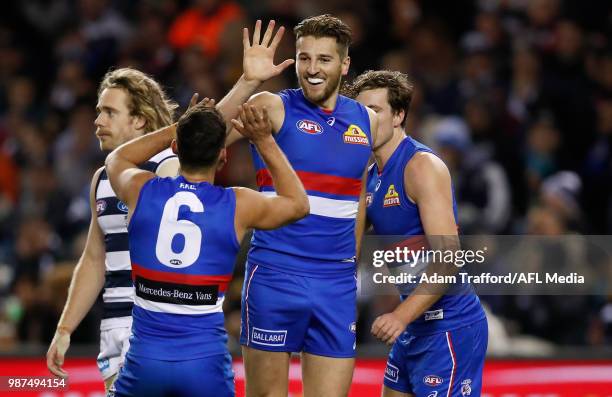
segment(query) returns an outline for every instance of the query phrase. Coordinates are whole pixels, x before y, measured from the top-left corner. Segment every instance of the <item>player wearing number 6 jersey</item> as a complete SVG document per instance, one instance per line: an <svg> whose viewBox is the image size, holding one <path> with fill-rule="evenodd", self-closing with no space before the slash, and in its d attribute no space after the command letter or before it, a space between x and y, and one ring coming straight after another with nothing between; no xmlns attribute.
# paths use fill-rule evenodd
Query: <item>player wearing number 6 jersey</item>
<svg viewBox="0 0 612 397"><path fill-rule="evenodd" d="M247 228L272 229L307 216L309 205L303 186L271 135L271 125L266 111L245 105L240 110L240 121L233 120L234 127L254 144L271 173L278 196L272 198L245 188L221 188L213 185L215 172L225 161L225 124L220 114L206 100L181 116L176 129L176 140L170 128L139 138L120 147L108 156L106 165L112 187L128 206L130 252L136 296L134 305L132 335L126 361L112 390L116 396L234 396L234 387L231 360L226 346L227 338L223 320L222 305L240 242ZM161 178L138 168L138 164L170 144L179 157L180 175L173 178Z"/></svg>

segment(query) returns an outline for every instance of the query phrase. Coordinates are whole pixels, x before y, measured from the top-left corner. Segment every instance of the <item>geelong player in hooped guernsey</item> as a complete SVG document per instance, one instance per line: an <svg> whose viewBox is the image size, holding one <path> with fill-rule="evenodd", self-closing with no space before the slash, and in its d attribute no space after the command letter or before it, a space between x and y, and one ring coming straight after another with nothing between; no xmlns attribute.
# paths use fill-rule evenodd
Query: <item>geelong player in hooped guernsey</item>
<svg viewBox="0 0 612 397"><path fill-rule="evenodd" d="M370 71L358 76L348 89L349 94L378 113L380 126L379 143L374 152L376 161L367 172L367 219L376 234L407 236L410 245L414 239L427 243L431 249L458 249L456 213L449 172L444 164L428 147L405 135L404 128L413 88L407 77L399 72L381 71ZM426 397L434 395L448 397L480 396L484 360L487 344L487 321L479 300L469 284L452 285L452 290L425 291L416 289L407 295L402 296L402 303L392 312L378 317L372 326L372 333L386 343L393 343L384 377L383 397Z"/></svg>
<svg viewBox="0 0 612 397"><path fill-rule="evenodd" d="M376 136L376 114L353 100L338 94L342 76L347 75L350 62L348 52L351 30L340 20L328 14L306 19L296 26L296 70L300 88L281 91L278 95L263 91L248 101L268 109L277 143L283 150L305 187L310 205L310 215L295 223L273 231L255 231L250 248L242 297L242 322L241 341L245 363L247 396L287 395L290 352L301 352L304 390L306 396L346 396L350 386L354 363L355 345L356 296L355 259L355 225L360 202L361 182ZM272 186L269 171L257 153L253 151L258 184L263 194L273 198L279 192ZM228 138L229 145L240 136L232 132Z"/></svg>
<svg viewBox="0 0 612 397"><path fill-rule="evenodd" d="M97 361L107 391L115 379L129 345L128 341L131 328L134 291L132 283L127 230L127 206L117 197L110 184L106 171L103 166L95 174L91 182L90 201L92 215L86 245L73 274L67 299L52 342L47 353L47 366L52 373L65 378L69 375L62 368L65 354L69 347L71 334L94 304L102 291L103 311L100 327L100 351ZM98 113L95 123L97 137L103 151L110 152L122 144L138 136L148 133L172 123L174 109L177 105L168 99L162 88L154 79L139 71L131 68L122 68L108 72L100 84L96 109ZM178 161L171 150L167 149L156 154L142 164L142 168L162 176L177 175Z"/></svg>
<svg viewBox="0 0 612 397"><path fill-rule="evenodd" d="M134 302L132 335L126 361L111 391L117 396L200 396L221 397L234 395L234 385L222 307L240 241L248 228L272 229L297 220L308 214L308 201L300 181L271 136L271 128L267 112L243 104L239 121L233 119L234 127L252 141L270 171L279 195L272 198L248 189L213 186L215 171L225 162L226 154L224 147L226 128L221 114L212 107L212 101L205 101L191 108L180 118L176 130L176 141L171 127L124 144L108 156L106 163L110 181L117 194L129 207L129 240L136 297ZM149 154L171 144L180 159L180 176L173 178L160 178L135 166Z"/></svg>

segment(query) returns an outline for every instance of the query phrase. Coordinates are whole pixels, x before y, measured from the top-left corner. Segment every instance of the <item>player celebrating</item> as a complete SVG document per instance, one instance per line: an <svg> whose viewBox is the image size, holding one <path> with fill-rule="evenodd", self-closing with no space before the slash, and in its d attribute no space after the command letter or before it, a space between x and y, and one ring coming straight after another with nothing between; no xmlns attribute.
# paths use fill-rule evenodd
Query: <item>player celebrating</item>
<svg viewBox="0 0 612 397"><path fill-rule="evenodd" d="M234 395L234 384L222 310L225 292L230 281L239 244L247 228L272 229L308 215L308 201L302 185L271 135L271 126L266 112L244 104L240 116L241 122L233 121L235 127L254 144L271 173L279 196L269 197L248 189L213 186L216 169L225 162L226 126L218 110L206 106L206 101L192 108L178 120L175 140L172 127L146 135L121 146L107 157L106 165L112 187L128 208L130 251L136 293L132 336L125 363L114 386L115 396L202 396L221 397ZM172 178L161 178L136 166L155 153L170 145L179 158L180 176Z"/></svg>
<svg viewBox="0 0 612 397"><path fill-rule="evenodd" d="M67 373L62 369L65 353L69 347L71 334L92 306L103 287L104 313L101 325L101 351L97 362L103 376L107 390L115 378L129 345L128 340L130 334L133 291L126 222L127 208L116 196L110 185L105 169L101 168L93 177L90 197L92 216L86 247L75 270L66 304L55 335L47 354L47 367L57 376L66 377ZM139 71L132 69L120 69L107 74L99 89L98 117L96 121L97 133L102 150L111 151L120 145L142 134L162 128L172 123L172 112L175 107L166 97L157 82ZM255 90L261 82L280 73L294 61L288 60L276 66L273 62L276 47L284 32L284 27L278 29L271 43L275 23L271 20L264 34L268 39L265 45L260 44L261 21L256 22L253 44L244 50L243 67L244 73L234 88L217 106L228 121L236 114L237 106L243 103ZM142 167L163 176L172 176L177 174L178 162L171 151L167 149L152 158Z"/></svg>
<svg viewBox="0 0 612 397"><path fill-rule="evenodd" d="M454 200L449 172L444 163L428 148L405 134L404 127L414 87L403 73L386 71L369 71L357 77L349 87L350 95L377 112L380 124L379 145L374 148L375 161L367 174L367 218L378 235L427 236L432 248L455 247L458 242ZM480 396L483 367L488 335L486 318L477 296L464 290L452 295L414 293L403 297L403 302L392 312L378 317L372 327L372 333L383 341L394 344L389 356L384 381L383 397Z"/></svg>
<svg viewBox="0 0 612 397"><path fill-rule="evenodd" d="M245 363L247 396L286 396L288 388L288 371L291 352L302 352L302 370L305 397L347 396L354 366L356 299L355 256L355 225L361 187L361 179L371 153L372 131L376 131L376 114L355 101L338 94L342 76L347 74L350 62L348 51L351 39L350 29L340 20L327 14L302 20L294 29L296 36L296 70L300 88L281 91L277 94L263 92L251 98L250 103L267 107L276 139L308 191L310 215L297 223L272 231L255 231L249 253L242 298L242 320L241 341ZM259 189L266 195L275 196L269 172L259 155L253 151ZM233 131L228 138L228 145L240 137ZM245 47L250 46L245 35Z"/></svg>

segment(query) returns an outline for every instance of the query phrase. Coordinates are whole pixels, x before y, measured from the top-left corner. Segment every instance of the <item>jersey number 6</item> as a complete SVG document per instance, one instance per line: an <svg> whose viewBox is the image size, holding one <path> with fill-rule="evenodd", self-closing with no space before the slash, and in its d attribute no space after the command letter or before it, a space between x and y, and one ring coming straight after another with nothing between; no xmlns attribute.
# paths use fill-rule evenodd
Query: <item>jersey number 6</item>
<svg viewBox="0 0 612 397"><path fill-rule="evenodd" d="M194 193L181 191L177 193L166 202L163 212L156 244L156 255L158 260L163 264L169 267L176 268L182 268L190 266L196 261L200 254L202 235L202 231L198 225L188 220L184 219L178 220L179 208L184 205L189 207L190 211L195 213L200 212L204 212L204 207L202 203ZM175 236L181 234L184 240L183 249L179 252L174 252L172 248L172 243Z"/></svg>

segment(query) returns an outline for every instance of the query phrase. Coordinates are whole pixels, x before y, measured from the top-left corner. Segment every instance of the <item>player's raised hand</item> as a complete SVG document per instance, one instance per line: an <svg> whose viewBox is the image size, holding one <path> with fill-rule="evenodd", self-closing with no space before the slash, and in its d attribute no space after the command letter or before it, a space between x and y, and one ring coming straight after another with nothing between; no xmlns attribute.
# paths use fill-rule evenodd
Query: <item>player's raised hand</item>
<svg viewBox="0 0 612 397"><path fill-rule="evenodd" d="M235 119L231 121L234 127L241 135L255 143L259 142L266 138L270 137L272 133L272 127L266 107L260 108L246 103L239 107L239 120Z"/></svg>
<svg viewBox="0 0 612 397"><path fill-rule="evenodd" d="M46 355L48 369L55 375L61 378L65 379L69 376L66 371L61 367L64 363L65 354L70 344L70 335L68 332L57 330Z"/></svg>
<svg viewBox="0 0 612 397"><path fill-rule="evenodd" d="M250 41L248 28L243 28L243 69L244 77L249 80L262 82L280 74L281 72L294 63L294 59L288 59L277 65L274 64L274 56L279 43L284 33L285 28L281 26L273 36L275 24L274 20L270 21L262 38L261 35L261 20L257 20L253 33L252 42Z"/></svg>
<svg viewBox="0 0 612 397"><path fill-rule="evenodd" d="M208 107L215 107L215 100L210 98L206 97L199 102L198 101L199 95L198 93L194 93L190 101L188 108L189 109L197 105L199 106Z"/></svg>
<svg viewBox="0 0 612 397"><path fill-rule="evenodd" d="M406 328L407 325L396 313L392 312L377 317L372 326L371 331L372 334L385 343L389 345L393 344Z"/></svg>

